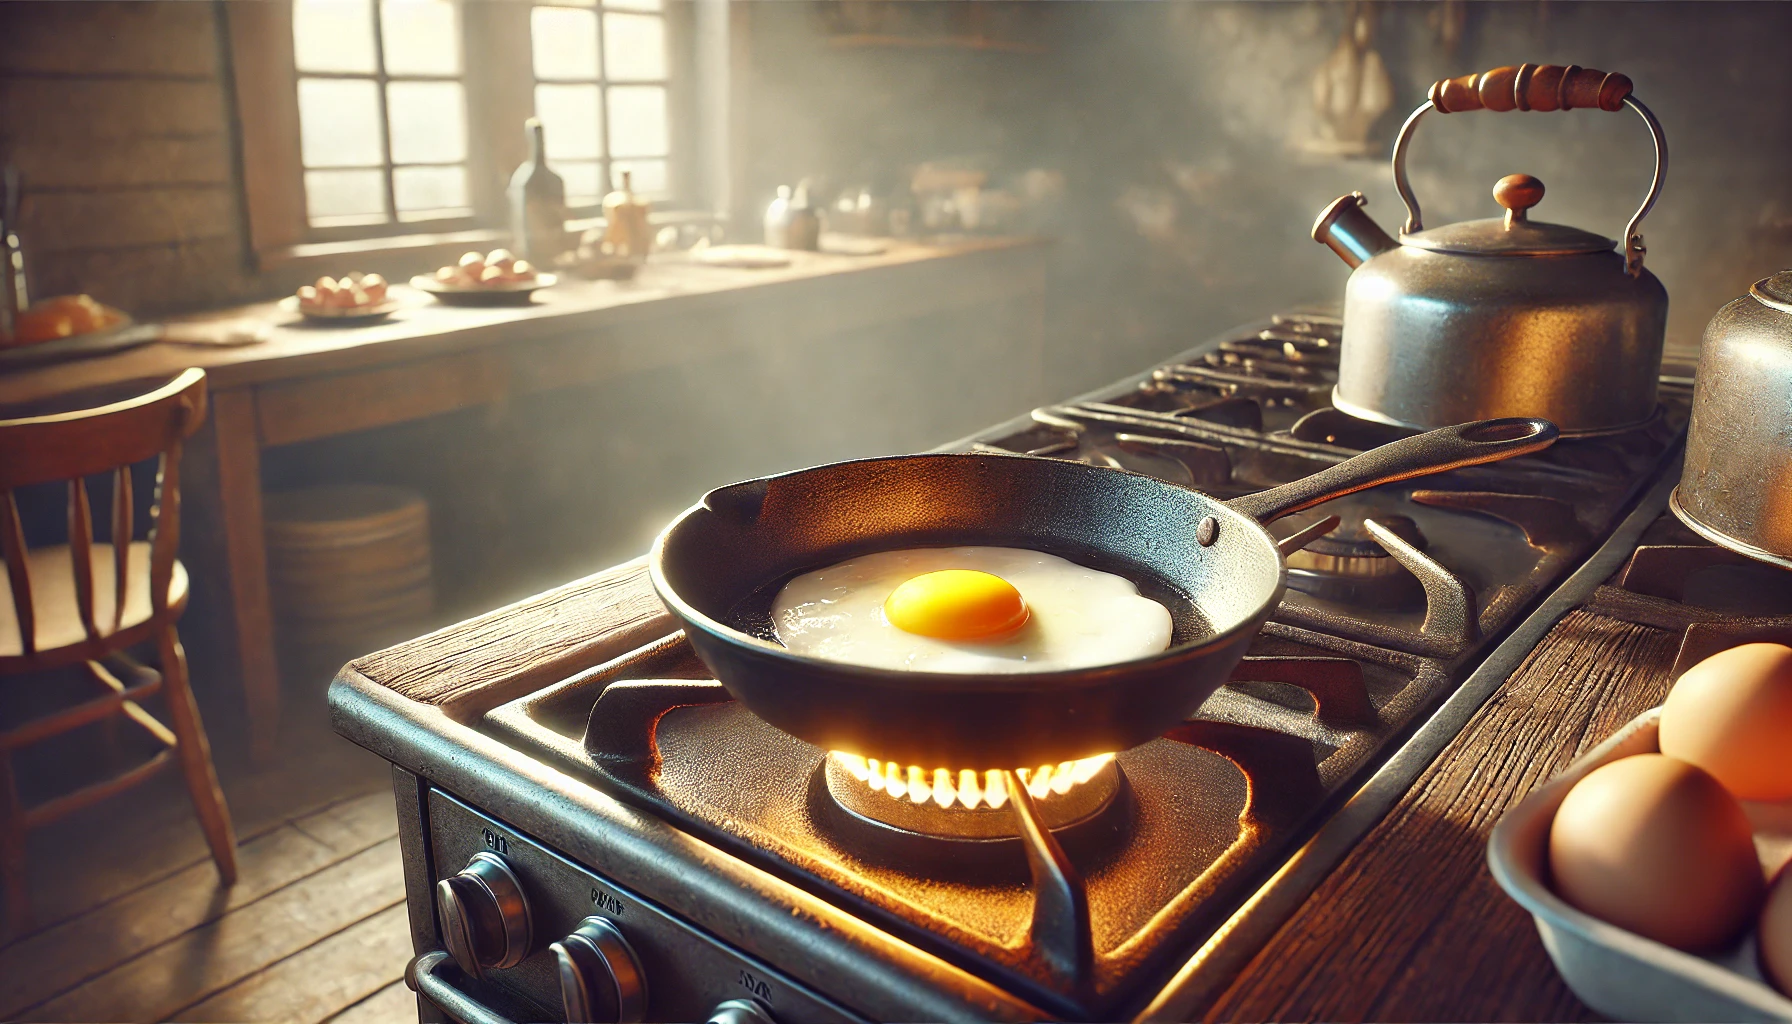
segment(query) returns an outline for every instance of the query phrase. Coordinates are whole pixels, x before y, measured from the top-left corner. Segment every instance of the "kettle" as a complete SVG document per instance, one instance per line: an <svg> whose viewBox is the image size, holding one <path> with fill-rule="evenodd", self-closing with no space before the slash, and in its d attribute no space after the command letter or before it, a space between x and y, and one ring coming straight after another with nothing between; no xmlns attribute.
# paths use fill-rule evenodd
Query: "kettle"
<svg viewBox="0 0 1792 1024"><path fill-rule="evenodd" d="M1708 324L1700 350L1682 477L1671 497L1670 508L1685 524L1710 541L1761 561L1792 569L1792 440L1785 427L1792 408L1792 270L1784 270L1754 283L1747 294L1725 305Z"/></svg>
<svg viewBox="0 0 1792 1024"><path fill-rule="evenodd" d="M1642 424L1653 416L1667 311L1666 289L1643 265L1644 248L1639 226L1661 192L1667 163L1666 139L1654 115L1634 97L1628 77L1580 67L1524 64L1437 82L1402 127L1390 158L1394 184L1409 213L1397 242L1365 213L1362 193L1344 195L1322 210L1311 233L1353 268L1346 289L1335 408L1358 418L1418 430L1481 419L1524 416L1550 419L1568 436L1616 432ZM1583 107L1637 112L1655 141L1655 171L1647 196L1625 229L1622 255L1613 240L1578 228L1532 220L1528 214L1544 196L1544 183L1528 174L1507 175L1492 190L1505 216L1426 229L1404 165L1415 127L1427 112L1568 110Z"/></svg>

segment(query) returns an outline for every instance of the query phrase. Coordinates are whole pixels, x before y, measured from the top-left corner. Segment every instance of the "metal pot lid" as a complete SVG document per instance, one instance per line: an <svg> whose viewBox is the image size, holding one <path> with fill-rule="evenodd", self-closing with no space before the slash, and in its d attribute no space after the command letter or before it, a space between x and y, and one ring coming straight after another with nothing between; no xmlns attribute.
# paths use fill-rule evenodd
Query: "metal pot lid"
<svg viewBox="0 0 1792 1024"><path fill-rule="evenodd" d="M1617 245L1612 239L1570 226L1528 220L1528 210L1544 198L1544 183L1531 175L1513 174L1499 179L1493 190L1493 197L1508 211L1504 217L1462 222L1402 236L1404 243L1435 251L1473 255L1506 256L1560 255L1611 251Z"/></svg>
<svg viewBox="0 0 1792 1024"><path fill-rule="evenodd" d="M1473 255L1500 256L1562 255L1611 251L1617 245L1613 239L1570 226L1531 221L1527 219L1515 220L1509 225L1502 217L1456 223L1402 236L1401 242L1434 251Z"/></svg>
<svg viewBox="0 0 1792 1024"><path fill-rule="evenodd" d="M1792 270L1783 270L1757 282L1750 289L1751 295L1763 304L1780 311L1792 313Z"/></svg>

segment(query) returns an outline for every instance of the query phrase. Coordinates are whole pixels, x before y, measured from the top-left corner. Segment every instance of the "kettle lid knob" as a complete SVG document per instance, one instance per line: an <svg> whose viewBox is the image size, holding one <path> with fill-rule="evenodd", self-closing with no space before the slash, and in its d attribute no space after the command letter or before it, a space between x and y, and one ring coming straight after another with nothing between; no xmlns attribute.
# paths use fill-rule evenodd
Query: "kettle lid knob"
<svg viewBox="0 0 1792 1024"><path fill-rule="evenodd" d="M1497 202L1507 210L1506 223L1509 228L1515 221L1525 220L1527 211L1541 201L1545 192L1544 182L1529 174L1512 174L1501 178L1493 187L1493 195Z"/></svg>

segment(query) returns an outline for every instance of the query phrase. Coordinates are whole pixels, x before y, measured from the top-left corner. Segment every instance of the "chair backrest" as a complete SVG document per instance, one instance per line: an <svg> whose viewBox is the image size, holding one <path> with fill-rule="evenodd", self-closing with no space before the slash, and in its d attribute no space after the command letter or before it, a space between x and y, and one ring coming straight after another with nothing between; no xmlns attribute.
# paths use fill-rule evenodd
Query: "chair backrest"
<svg viewBox="0 0 1792 1024"><path fill-rule="evenodd" d="M179 478L182 444L204 422L206 399L205 371L191 367L160 388L138 397L90 409L0 422L0 543L25 656L36 652L35 617L26 545L14 493L16 488L59 481L67 481L69 540L79 614L89 641L98 643L103 635L95 614L92 514L85 477L110 472L113 477L112 529L114 617L107 632L118 631L126 603L130 542L134 535L131 466L152 458L159 458L155 500L150 513L150 598L153 617L163 618L179 543Z"/></svg>

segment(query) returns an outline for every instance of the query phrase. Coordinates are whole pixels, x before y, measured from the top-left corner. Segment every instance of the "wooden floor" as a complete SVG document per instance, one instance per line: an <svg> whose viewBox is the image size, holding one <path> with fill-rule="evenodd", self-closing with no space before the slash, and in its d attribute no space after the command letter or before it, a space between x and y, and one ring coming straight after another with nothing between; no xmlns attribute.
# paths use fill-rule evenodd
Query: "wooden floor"
<svg viewBox="0 0 1792 1024"><path fill-rule="evenodd" d="M179 781L173 774L32 836L30 855L34 923L31 930L0 946L0 1019L32 1021L180 1021L387 1022L415 1020L415 999L400 980L410 949L389 770L381 760L332 735L324 720L320 685L288 718L279 762L259 773L219 765L240 840L238 883L222 889Z"/></svg>

